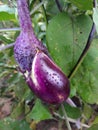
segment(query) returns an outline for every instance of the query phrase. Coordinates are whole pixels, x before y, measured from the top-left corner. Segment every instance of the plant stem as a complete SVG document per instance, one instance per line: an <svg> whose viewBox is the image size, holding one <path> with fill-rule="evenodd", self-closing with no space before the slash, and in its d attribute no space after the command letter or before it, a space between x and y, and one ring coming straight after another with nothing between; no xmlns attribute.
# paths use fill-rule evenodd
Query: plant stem
<svg viewBox="0 0 98 130"><path fill-rule="evenodd" d="M60 4L59 0L55 0L55 1L60 12L62 12L62 8Z"/></svg>
<svg viewBox="0 0 98 130"><path fill-rule="evenodd" d="M76 125L77 121L77 120L67 117L68 121L72 123L75 123ZM64 117L63 117L57 113L55 112L54 111L54 115L59 118L62 119L64 119ZM81 126L86 128L90 128L90 126L86 124L84 124L80 122L80 124Z"/></svg>
<svg viewBox="0 0 98 130"><path fill-rule="evenodd" d="M62 111L64 115L64 119L65 119L68 130L72 130L67 116L65 109L63 104L61 104Z"/></svg>
<svg viewBox="0 0 98 130"><path fill-rule="evenodd" d="M10 48L14 46L14 43L13 43L0 47L0 51L2 51L6 49Z"/></svg>
<svg viewBox="0 0 98 130"><path fill-rule="evenodd" d="M4 28L0 29L0 32L6 32L9 31L7 32L12 31L20 31L20 28L16 27L17 28Z"/></svg>
<svg viewBox="0 0 98 130"><path fill-rule="evenodd" d="M29 31L33 31L32 24L30 17L30 15L28 7L27 0L17 0L17 4L19 17L20 24L21 30L25 32Z"/></svg>
<svg viewBox="0 0 98 130"><path fill-rule="evenodd" d="M75 103L69 98L66 100L66 104L67 102L70 106L74 107L77 107Z"/></svg>
<svg viewBox="0 0 98 130"><path fill-rule="evenodd" d="M40 47L42 43L40 42L42 41L39 41L35 34L33 29L31 20L29 11L28 6L27 2L28 4L28 0L17 0L17 5L18 11L19 19L21 30L20 37L21 35L24 36L22 35L27 34L29 38L27 39L29 39L29 43L27 44L31 44L34 43L33 46L35 44L39 46Z"/></svg>

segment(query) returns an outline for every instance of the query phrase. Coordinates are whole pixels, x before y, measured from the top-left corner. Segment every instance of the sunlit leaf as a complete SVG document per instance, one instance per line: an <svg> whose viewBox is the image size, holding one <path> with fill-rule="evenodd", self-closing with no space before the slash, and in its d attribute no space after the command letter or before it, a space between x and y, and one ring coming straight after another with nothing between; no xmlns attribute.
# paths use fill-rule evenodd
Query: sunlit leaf
<svg viewBox="0 0 98 130"><path fill-rule="evenodd" d="M0 20L10 20L15 19L15 8L11 8L7 5L0 5Z"/></svg>
<svg viewBox="0 0 98 130"><path fill-rule="evenodd" d="M10 14L6 12L0 12L0 21L5 20L11 20L15 19L15 15L14 14Z"/></svg>
<svg viewBox="0 0 98 130"><path fill-rule="evenodd" d="M93 124L98 124L98 116L96 114L95 120L94 118Z"/></svg>
<svg viewBox="0 0 98 130"><path fill-rule="evenodd" d="M88 10L92 9L93 5L93 1L91 0L68 0L71 2L79 8L79 9L84 10Z"/></svg>

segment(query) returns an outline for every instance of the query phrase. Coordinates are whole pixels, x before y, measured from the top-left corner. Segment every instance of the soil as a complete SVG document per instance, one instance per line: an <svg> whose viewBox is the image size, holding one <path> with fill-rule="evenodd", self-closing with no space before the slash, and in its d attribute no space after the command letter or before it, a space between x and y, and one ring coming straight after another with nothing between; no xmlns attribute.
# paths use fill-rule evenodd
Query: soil
<svg viewBox="0 0 98 130"><path fill-rule="evenodd" d="M39 122L36 126L36 129L34 130L68 130L68 127L67 129L66 125L64 121L60 121L60 122L56 120L52 119L47 119L49 120L44 120ZM71 124L72 130L78 130L74 124ZM84 128L84 130L85 130L85 129Z"/></svg>

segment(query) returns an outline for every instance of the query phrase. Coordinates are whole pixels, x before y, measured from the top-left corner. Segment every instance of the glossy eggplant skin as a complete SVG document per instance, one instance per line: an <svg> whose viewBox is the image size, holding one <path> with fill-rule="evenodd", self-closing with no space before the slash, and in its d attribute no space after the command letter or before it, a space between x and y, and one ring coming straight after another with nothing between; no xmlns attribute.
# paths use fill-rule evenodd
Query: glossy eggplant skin
<svg viewBox="0 0 98 130"><path fill-rule="evenodd" d="M28 84L33 92L42 100L47 103L52 104L59 104L66 100L69 95L70 91L70 87L68 78L65 75L60 69L57 65L55 65L53 61L44 53L42 51L38 51L35 56L32 64L32 70L30 76L27 81Z"/></svg>

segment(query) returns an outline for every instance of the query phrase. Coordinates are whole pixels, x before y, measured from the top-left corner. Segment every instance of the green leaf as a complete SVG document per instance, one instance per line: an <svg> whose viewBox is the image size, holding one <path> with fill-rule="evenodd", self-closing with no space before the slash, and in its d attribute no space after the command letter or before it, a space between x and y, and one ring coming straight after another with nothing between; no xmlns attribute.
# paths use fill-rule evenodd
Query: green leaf
<svg viewBox="0 0 98 130"><path fill-rule="evenodd" d="M38 121L46 119L50 119L52 117L47 108L42 104L40 100L37 99L37 100L32 110L28 116L30 119L38 120Z"/></svg>
<svg viewBox="0 0 98 130"><path fill-rule="evenodd" d="M72 88L76 88L78 93L82 98L85 102L93 104L94 103L98 103L98 43L97 45L98 41L98 40L94 40L88 52L88 53L85 58L79 69L73 79L71 80L72 84Z"/></svg>
<svg viewBox="0 0 98 130"><path fill-rule="evenodd" d="M79 108L70 106L71 105L65 104L64 103L64 107L68 117L75 119L77 119L81 117L81 112ZM61 112L63 117L64 112L63 114L61 109L60 108L60 114Z"/></svg>
<svg viewBox="0 0 98 130"><path fill-rule="evenodd" d="M88 129L86 130L98 130L98 124L92 126Z"/></svg>
<svg viewBox="0 0 98 130"><path fill-rule="evenodd" d="M84 10L91 10L93 6L93 1L91 0L68 0L71 2L79 8L79 9Z"/></svg>
<svg viewBox="0 0 98 130"><path fill-rule="evenodd" d="M93 126L95 124L98 124L98 115L97 115L94 120L93 122Z"/></svg>
<svg viewBox="0 0 98 130"><path fill-rule="evenodd" d="M65 73L66 75L70 75L69 74L76 63L85 46L86 43L92 26L92 22L90 18L88 16L84 15L78 16L75 20L71 18L65 13L60 13L54 17L50 22L48 27L46 35L47 41L47 43L48 49L52 57L56 63L57 64L58 64Z"/></svg>
<svg viewBox="0 0 98 130"><path fill-rule="evenodd" d="M96 27L97 35L98 33L98 8L93 8L94 13L93 14L93 19Z"/></svg>
<svg viewBox="0 0 98 130"><path fill-rule="evenodd" d="M47 2L46 8L47 12L51 15L54 15L58 13L59 11L55 2L56 1L50 0L48 1L50 2Z"/></svg>
<svg viewBox="0 0 98 130"><path fill-rule="evenodd" d="M15 19L15 8L11 8L7 5L0 5L0 21L3 20L10 20Z"/></svg>
<svg viewBox="0 0 98 130"><path fill-rule="evenodd" d="M47 44L51 55L54 60L61 68L65 73L66 75L70 75L69 74L76 63L86 44L92 25L92 21L91 20L88 16L82 15L77 17L75 21L71 21L70 17L67 14L61 13L59 14L51 20L47 30ZM93 103L98 103L98 79L97 81L98 73L98 69L97 71L98 65L98 45L96 40L95 42L97 43L92 43L92 45L88 53L79 69L76 73L76 74L71 81L71 96L73 96L77 93L81 96L84 101L92 104Z"/></svg>
<svg viewBox="0 0 98 130"><path fill-rule="evenodd" d="M24 120L22 120L20 121L9 118L4 118L6 119L0 120L0 130L32 130L29 128L29 124Z"/></svg>
<svg viewBox="0 0 98 130"><path fill-rule="evenodd" d="M25 81L21 75L17 75L16 77L17 78L13 80L13 84L14 82L15 84L15 85L14 89L13 87L15 94L17 98L21 100L21 98L22 100L24 96L26 91L30 88L27 87L27 83L26 85ZM22 91L22 95L21 93ZM15 83L15 82L16 82L17 83Z"/></svg>
<svg viewBox="0 0 98 130"><path fill-rule="evenodd" d="M12 40L7 38L4 36L0 35L0 40L1 40L7 44L8 42L8 44L14 42Z"/></svg>
<svg viewBox="0 0 98 130"><path fill-rule="evenodd" d="M6 12L0 12L0 21L5 20L14 20L15 19L15 15L14 14L10 14Z"/></svg>
<svg viewBox="0 0 98 130"><path fill-rule="evenodd" d="M83 115L84 115L86 119L90 119L90 118L93 113L93 111L91 107L89 107L91 106L87 104L85 103L84 102L83 109Z"/></svg>
<svg viewBox="0 0 98 130"><path fill-rule="evenodd" d="M15 119L18 119L21 115L25 113L25 107L24 100L23 100L19 102L17 106L16 106L11 114L11 117Z"/></svg>

